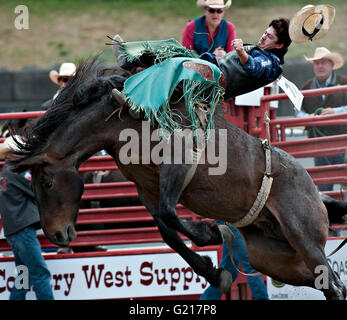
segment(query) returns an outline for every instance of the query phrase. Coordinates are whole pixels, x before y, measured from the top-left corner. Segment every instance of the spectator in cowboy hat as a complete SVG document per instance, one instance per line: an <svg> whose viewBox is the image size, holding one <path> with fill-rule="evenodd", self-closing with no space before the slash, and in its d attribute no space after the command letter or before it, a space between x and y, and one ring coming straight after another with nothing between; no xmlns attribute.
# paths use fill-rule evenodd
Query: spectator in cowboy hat
<svg viewBox="0 0 347 320"><path fill-rule="evenodd" d="M41 108L45 110L52 106L53 102L66 85L70 77L74 75L76 70L76 68L75 64L68 62L66 62L61 65L58 72L55 70L51 70L49 73L49 77L51 81L58 85L59 85L59 89L53 97L53 98L45 102L41 105Z"/></svg>
<svg viewBox="0 0 347 320"><path fill-rule="evenodd" d="M63 63L60 67L59 72L55 70L51 70L49 74L51 81L58 85L59 85L59 90L54 97L55 98L59 93L66 85L70 77L75 74L76 68L75 64L66 62L67 63Z"/></svg>
<svg viewBox="0 0 347 320"><path fill-rule="evenodd" d="M182 34L182 45L189 49L195 50L199 55L205 52L213 53L216 57L220 57L233 50L232 42L236 37L236 33L234 25L230 22L223 19L225 10L229 8L231 4L230 0L225 5L224 0L197 0L197 6L202 9L203 9L205 14L201 17L190 21L186 26Z"/></svg>
<svg viewBox="0 0 347 320"><path fill-rule="evenodd" d="M312 58L305 57L307 61L311 63L315 77L309 80L303 85L302 90L323 88L341 85L347 85L347 77L336 73L335 70L340 69L344 64L344 59L339 53L331 52L326 47L317 47ZM347 112L347 92L338 93L304 98L301 111L295 110L296 116L299 117L316 116ZM308 134L309 138L343 134L347 134L347 126L340 125L336 126L330 126L308 127ZM314 160L316 166L339 164L345 163L345 156L332 156L330 157L316 157ZM329 191L333 189L333 185L326 185L318 187L320 191Z"/></svg>

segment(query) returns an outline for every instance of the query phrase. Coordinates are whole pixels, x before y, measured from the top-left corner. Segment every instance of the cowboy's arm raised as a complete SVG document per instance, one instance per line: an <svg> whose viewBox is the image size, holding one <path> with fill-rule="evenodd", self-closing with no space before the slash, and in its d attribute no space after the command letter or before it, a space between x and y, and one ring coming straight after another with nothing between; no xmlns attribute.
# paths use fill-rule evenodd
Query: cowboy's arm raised
<svg viewBox="0 0 347 320"><path fill-rule="evenodd" d="M248 55L244 49L243 44L243 43L242 39L234 39L232 42L232 44L234 47L240 59L240 61L241 65L245 65L247 63L248 59Z"/></svg>
<svg viewBox="0 0 347 320"><path fill-rule="evenodd" d="M256 78L262 78L269 82L273 81L278 77L280 65L280 61L278 57L273 56L273 57L265 52L259 51L254 50L255 54L250 55L244 50L243 43L242 39L236 39L232 42L239 57L240 63L245 71L246 70L249 75Z"/></svg>

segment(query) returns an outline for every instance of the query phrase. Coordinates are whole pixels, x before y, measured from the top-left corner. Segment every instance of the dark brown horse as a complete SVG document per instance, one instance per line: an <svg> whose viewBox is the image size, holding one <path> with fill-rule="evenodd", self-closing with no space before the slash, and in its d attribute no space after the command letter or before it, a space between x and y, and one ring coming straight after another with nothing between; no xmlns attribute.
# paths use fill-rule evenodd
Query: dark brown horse
<svg viewBox="0 0 347 320"><path fill-rule="evenodd" d="M152 215L165 242L185 259L196 273L204 277L214 286L225 292L230 288L231 279L227 271L214 268L209 259L190 250L180 238L177 232L181 232L200 246L222 243L222 235L217 225L204 222L199 223L181 220L177 217L175 209L177 203L181 203L196 213L209 218L231 222L239 221L251 208L260 188L265 169L265 156L261 141L249 135L232 124L219 117L215 118L216 149L219 150L220 129L225 129L228 143L226 148L227 164L225 173L221 175L209 175L209 168L214 167L207 162L198 165L195 174L184 190L183 185L191 164L149 163L144 165L142 160L149 155L141 152L143 144L149 143L142 131L143 121L136 120L112 100L111 93L112 88L122 89L125 78L115 75L90 77L95 75L95 61L80 65L74 77L60 95L53 106L32 128L26 137L27 141L15 155L10 164L15 171L32 170L32 182L39 208L43 230L50 241L64 247L76 236L74 225L83 188L83 184L77 170L81 163L103 148L112 156L126 178L135 182L141 200ZM253 267L279 281L294 285L315 287L316 266L325 266L328 285L321 288L327 299L344 299L346 288L329 266L324 250L328 235L328 219L326 209L313 182L305 169L290 155L278 148L272 148L272 171L274 179L270 195L258 218L250 225L240 228L246 242L250 260ZM119 136L129 129L138 134L140 146L138 150L139 163L124 164L120 159L119 151L129 142ZM185 112L185 102L175 98L176 103L171 107ZM151 151L159 142L149 141ZM116 108L117 113L110 117Z"/></svg>

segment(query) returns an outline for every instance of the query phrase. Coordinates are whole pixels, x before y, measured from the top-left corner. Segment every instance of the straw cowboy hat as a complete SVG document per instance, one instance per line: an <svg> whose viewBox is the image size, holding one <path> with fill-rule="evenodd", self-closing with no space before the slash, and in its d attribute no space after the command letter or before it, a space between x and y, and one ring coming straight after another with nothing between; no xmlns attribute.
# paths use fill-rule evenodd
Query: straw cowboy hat
<svg viewBox="0 0 347 320"><path fill-rule="evenodd" d="M60 66L59 73L55 70L51 70L49 74L50 79L56 84L60 84L58 82L58 78L63 76L68 77L69 77L75 74L76 68L75 64L71 63L64 63Z"/></svg>
<svg viewBox="0 0 347 320"><path fill-rule="evenodd" d="M290 37L294 43L300 43L321 38L326 34L331 25L334 20L335 14L335 8L329 5L319 5L315 6L311 5L307 5L300 10L290 21L289 32Z"/></svg>
<svg viewBox="0 0 347 320"><path fill-rule="evenodd" d="M0 160L4 160L8 152L9 152L12 150L19 150L12 136L8 137L8 139L7 137L3 143L0 143ZM22 141L20 136L18 135L16 135L16 140L21 141Z"/></svg>
<svg viewBox="0 0 347 320"><path fill-rule="evenodd" d="M341 68L344 64L344 60L342 56L338 53L334 52L330 52L327 48L323 47L317 47L312 58L309 58L305 57L305 59L311 63L316 60L323 59L323 58L328 59L332 61L334 65L333 70L335 70Z"/></svg>
<svg viewBox="0 0 347 320"><path fill-rule="evenodd" d="M228 0L226 4L224 4L224 0L198 0L197 3L197 7L203 9L207 8L220 9L227 9L231 6L232 2L232 0Z"/></svg>

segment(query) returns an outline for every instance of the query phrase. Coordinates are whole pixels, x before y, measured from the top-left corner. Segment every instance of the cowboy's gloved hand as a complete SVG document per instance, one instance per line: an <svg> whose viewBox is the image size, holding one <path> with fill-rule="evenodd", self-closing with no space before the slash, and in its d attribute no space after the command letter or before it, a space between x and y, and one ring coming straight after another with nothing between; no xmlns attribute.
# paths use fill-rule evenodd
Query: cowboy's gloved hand
<svg viewBox="0 0 347 320"><path fill-rule="evenodd" d="M243 43L242 39L234 39L232 42L232 44L234 47L236 51L236 53L240 56L241 54L242 56L243 50L244 52Z"/></svg>

